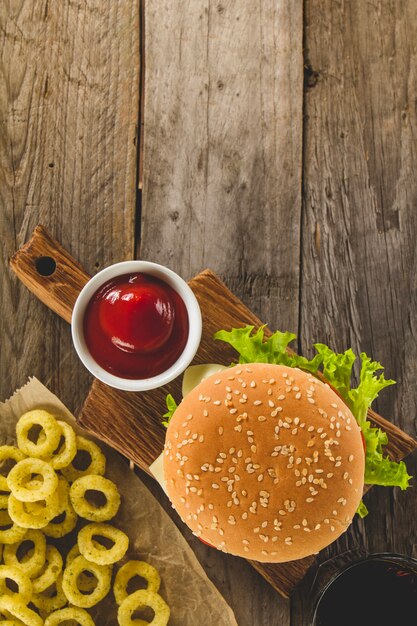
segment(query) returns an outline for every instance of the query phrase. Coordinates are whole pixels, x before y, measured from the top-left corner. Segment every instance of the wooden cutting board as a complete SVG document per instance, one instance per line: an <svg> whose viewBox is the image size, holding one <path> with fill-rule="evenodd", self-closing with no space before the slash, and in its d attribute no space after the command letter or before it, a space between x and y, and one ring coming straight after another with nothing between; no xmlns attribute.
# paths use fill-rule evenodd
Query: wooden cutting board
<svg viewBox="0 0 417 626"><path fill-rule="evenodd" d="M149 474L149 467L161 453L164 445L165 429L161 424L161 416L165 410L165 395L170 392L179 402L181 396L181 377L165 387L143 393L135 393L116 390L95 379L77 421L81 426L120 452ZM38 226L29 241L13 257L10 263L13 270L23 283L44 303L69 323L76 298L90 276L42 226ZM198 299L203 319L203 332L201 344L193 363L215 362L227 365L235 358L235 351L222 342L217 342L212 339L214 331L251 324L258 326L262 323L236 296L232 294L213 272L206 269L188 282ZM287 598L314 561L314 556L284 564L267 564L250 561L251 565L281 594ZM395 461L402 459L417 447L417 442L394 425L370 410L369 418L385 430L389 437L388 453Z"/></svg>

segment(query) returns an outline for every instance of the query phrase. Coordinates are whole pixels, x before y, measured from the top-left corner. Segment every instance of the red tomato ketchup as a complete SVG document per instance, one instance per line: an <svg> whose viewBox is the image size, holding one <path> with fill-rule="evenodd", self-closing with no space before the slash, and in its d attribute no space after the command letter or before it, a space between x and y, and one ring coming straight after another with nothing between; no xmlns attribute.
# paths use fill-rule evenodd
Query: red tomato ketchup
<svg viewBox="0 0 417 626"><path fill-rule="evenodd" d="M168 369L179 357L186 346L189 330L189 322L186 306L178 293L162 280L148 274L140 273L133 273L119 276L103 284L94 294L87 306L84 318L84 336L88 349L95 360L101 367L110 373L126 379L143 379L158 375Z"/></svg>

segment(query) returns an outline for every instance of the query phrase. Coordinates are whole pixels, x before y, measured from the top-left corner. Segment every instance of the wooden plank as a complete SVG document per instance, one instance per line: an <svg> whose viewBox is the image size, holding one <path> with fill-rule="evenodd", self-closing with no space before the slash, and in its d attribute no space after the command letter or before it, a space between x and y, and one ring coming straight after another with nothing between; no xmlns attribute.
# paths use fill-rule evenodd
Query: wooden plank
<svg viewBox="0 0 417 626"><path fill-rule="evenodd" d="M2 63L1 111L0 236L3 245L0 266L2 296L0 306L0 332L2 343L2 358L0 364L0 397L5 398L31 374L46 382L72 410L80 404L87 391L90 379L74 355L65 325L30 297L7 268L8 259L25 240L38 222L48 225L83 264L92 272L114 261L132 257L134 248L135 196L139 50L138 8L136 0L115 3L110 0L92 0L88 2L63 2L11 0L0 3L0 48Z"/></svg>
<svg viewBox="0 0 417 626"><path fill-rule="evenodd" d="M78 420L82 426L119 451L148 473L150 465L162 451L165 435L161 421L166 393L171 392L178 401L181 397L180 378L165 387L141 394L121 392L95 380ZM32 238L12 259L12 267L22 281L49 306L69 321L71 317L71 307L87 276L83 269L42 228L37 228ZM220 328L230 328L249 323L259 326L262 322L207 269L191 280L190 284L200 304L203 320L203 331L201 343L195 361L229 363L233 360L234 352L229 346L213 340L213 333ZM313 557L282 565L250 563L275 589L284 595L288 595L305 574L314 559ZM389 426L393 444L393 452L399 459L416 448L416 442L400 430L373 413L373 418L377 424L383 422ZM37 270L37 260L48 255L56 262L56 271L48 276L41 275Z"/></svg>
<svg viewBox="0 0 417 626"><path fill-rule="evenodd" d="M307 91L305 104L306 126L302 252L301 333L303 350L314 341L324 341L341 350L348 346L366 351L385 365L387 376L397 380L398 384L382 393L377 405L379 411L391 416L393 422L415 437L417 355L416 340L417 308L416 257L417 223L415 212L417 201L417 154L415 150L417 82L416 62L417 17L414 0L373 2L354 1L337 3L327 0L309 0L306 4L306 65L310 66L311 88ZM327 551L321 558L360 546L373 551L395 551L416 556L416 530L417 502L414 492L375 488L365 498L371 513L364 521L355 520L352 530ZM304 586L294 600L293 613L294 624L309 624L303 600L308 589ZM415 455L406 462L410 473L416 475L417 460Z"/></svg>
<svg viewBox="0 0 417 626"><path fill-rule="evenodd" d="M298 329L299 256L301 193L302 115L302 0L261 0L211 0L177 2L146 0L145 39L146 46L144 163L143 176L141 257L167 264L188 280L206 266L212 268L236 295L273 328ZM199 558L222 592L231 602L240 626L285 626L290 623L289 606L271 595L268 585L249 568L241 570L221 555L194 541L193 545Z"/></svg>
<svg viewBox="0 0 417 626"><path fill-rule="evenodd" d="M232 291L273 326L296 330L298 321L299 243L300 236L302 97L302 2L234 0L174 3L167 1L146 0L146 50L143 206L141 254L143 258L156 259L189 278L208 266L224 279Z"/></svg>

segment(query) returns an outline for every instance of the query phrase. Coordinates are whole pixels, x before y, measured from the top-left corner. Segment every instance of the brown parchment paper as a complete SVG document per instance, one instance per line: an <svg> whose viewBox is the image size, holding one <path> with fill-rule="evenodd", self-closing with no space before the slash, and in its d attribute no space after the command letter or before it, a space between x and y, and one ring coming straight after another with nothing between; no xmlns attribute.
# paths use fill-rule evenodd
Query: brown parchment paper
<svg viewBox="0 0 417 626"><path fill-rule="evenodd" d="M122 506L113 523L128 534L130 541L129 551L123 561L134 558L147 561L156 567L160 573L162 581L160 592L171 608L170 626L237 626L232 610L207 576L187 543L172 521L138 477L114 451L101 442L96 441L107 457L106 475L117 484L122 496ZM77 425L74 418L61 401L35 378L31 378L27 384L15 392L12 397L0 405L0 445L15 443L15 424L22 413L35 408L45 408L61 419L68 421L78 433L94 439ZM116 605L112 592L108 597L90 611L97 626L117 626ZM59 541L65 543L65 538Z"/></svg>

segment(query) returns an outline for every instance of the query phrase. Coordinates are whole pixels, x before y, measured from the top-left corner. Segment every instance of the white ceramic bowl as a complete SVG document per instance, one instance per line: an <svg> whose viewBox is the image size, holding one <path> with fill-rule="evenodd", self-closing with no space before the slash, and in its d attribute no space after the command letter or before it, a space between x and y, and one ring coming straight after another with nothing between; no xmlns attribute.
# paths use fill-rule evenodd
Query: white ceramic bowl
<svg viewBox="0 0 417 626"><path fill-rule="evenodd" d="M161 265L152 262L142 261L126 261L109 266L91 278L81 291L76 301L72 314L71 326L73 343L78 355L86 368L97 378L108 385L125 391L145 391L165 385L181 374L191 362L198 348L201 339L202 325L201 313L196 297L188 285L181 277L171 270ZM189 320L189 336L185 347L182 353L175 363L159 375L143 379L127 379L111 374L101 367L93 358L86 345L83 328L84 315L89 302L97 290L106 282L118 276L140 272L156 277L164 281L180 295L186 307Z"/></svg>

